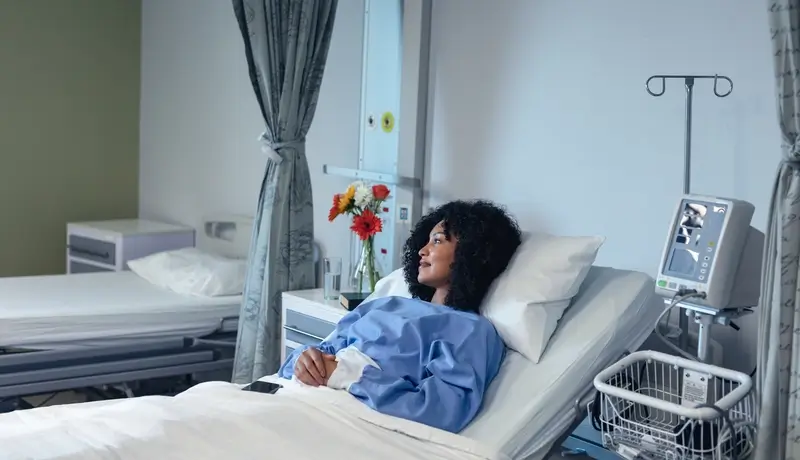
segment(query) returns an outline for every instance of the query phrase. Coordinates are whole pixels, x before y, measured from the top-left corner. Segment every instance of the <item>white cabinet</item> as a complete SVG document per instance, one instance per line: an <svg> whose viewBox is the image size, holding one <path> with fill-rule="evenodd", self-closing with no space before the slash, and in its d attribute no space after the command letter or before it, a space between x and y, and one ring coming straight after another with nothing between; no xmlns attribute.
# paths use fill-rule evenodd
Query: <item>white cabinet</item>
<svg viewBox="0 0 800 460"><path fill-rule="evenodd" d="M138 219L67 223L67 273L70 274L105 271L117 271L128 270L127 261L159 252L195 246L195 230L190 227Z"/></svg>
<svg viewBox="0 0 800 460"><path fill-rule="evenodd" d="M307 290L284 292L282 296L282 322L281 345L281 362L296 348L303 345L314 345L319 343L331 333L340 319L349 311L341 306L338 300L328 300L324 298L322 289Z"/></svg>

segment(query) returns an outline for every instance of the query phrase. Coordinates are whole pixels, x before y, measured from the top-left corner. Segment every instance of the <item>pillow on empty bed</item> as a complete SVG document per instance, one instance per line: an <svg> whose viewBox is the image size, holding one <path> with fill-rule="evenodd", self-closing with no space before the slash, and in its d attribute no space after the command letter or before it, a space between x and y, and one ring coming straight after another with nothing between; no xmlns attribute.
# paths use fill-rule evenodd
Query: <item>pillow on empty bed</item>
<svg viewBox="0 0 800 460"><path fill-rule="evenodd" d="M210 297L217 296L238 295L242 293L244 285L246 272L246 260L232 259L204 252L196 248L184 248L157 253L141 258L129 261L128 266L133 272L155 285L183 294Z"/></svg>
<svg viewBox="0 0 800 460"><path fill-rule="evenodd" d="M596 258L597 253L606 238L601 237L576 237L535 234L525 238L505 272L495 281L482 306L482 314L491 321L508 347L518 352L534 363L538 363L564 312L569 306L572 299L577 293Z"/></svg>

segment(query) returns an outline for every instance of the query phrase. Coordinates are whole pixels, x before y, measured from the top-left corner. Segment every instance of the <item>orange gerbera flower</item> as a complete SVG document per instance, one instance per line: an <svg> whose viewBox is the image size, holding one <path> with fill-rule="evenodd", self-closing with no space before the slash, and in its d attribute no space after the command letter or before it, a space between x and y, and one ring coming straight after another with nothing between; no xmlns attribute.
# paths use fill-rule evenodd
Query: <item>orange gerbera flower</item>
<svg viewBox="0 0 800 460"><path fill-rule="evenodd" d="M348 209L352 203L354 199L355 193L355 187L352 185L350 185L344 194L336 195L339 196L338 209L340 213L344 213Z"/></svg>
<svg viewBox="0 0 800 460"><path fill-rule="evenodd" d="M378 216L369 209L365 209L360 215L355 215L350 229L357 234L360 240L366 240L377 233L382 231L382 221Z"/></svg>

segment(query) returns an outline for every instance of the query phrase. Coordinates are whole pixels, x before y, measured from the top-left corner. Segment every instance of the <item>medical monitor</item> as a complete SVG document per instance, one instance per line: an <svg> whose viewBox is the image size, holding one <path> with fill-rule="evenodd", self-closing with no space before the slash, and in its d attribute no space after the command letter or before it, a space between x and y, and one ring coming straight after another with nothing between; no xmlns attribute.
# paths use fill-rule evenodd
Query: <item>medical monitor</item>
<svg viewBox="0 0 800 460"><path fill-rule="evenodd" d="M693 195L685 195L680 201L672 220L662 256L656 283L656 293L666 297L671 297L682 291L694 290L705 294L705 298L694 297L686 302L721 310L757 306L760 289L761 253L763 248L764 234L750 226L755 207L748 202L734 199Z"/></svg>

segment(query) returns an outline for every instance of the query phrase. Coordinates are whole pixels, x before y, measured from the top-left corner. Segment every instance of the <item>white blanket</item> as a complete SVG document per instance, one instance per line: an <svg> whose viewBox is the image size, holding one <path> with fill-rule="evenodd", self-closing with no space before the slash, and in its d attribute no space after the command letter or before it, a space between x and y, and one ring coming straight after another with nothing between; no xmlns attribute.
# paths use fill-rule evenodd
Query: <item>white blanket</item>
<svg viewBox="0 0 800 460"><path fill-rule="evenodd" d="M158 460L181 459L292 459L405 460L409 459L506 460L505 456L468 438L375 412L345 392L322 388L311 388L298 383L281 381L286 387L275 395L242 391L239 386L223 382L204 383L174 397L146 397L39 408L0 415L0 460L125 459Z"/></svg>

